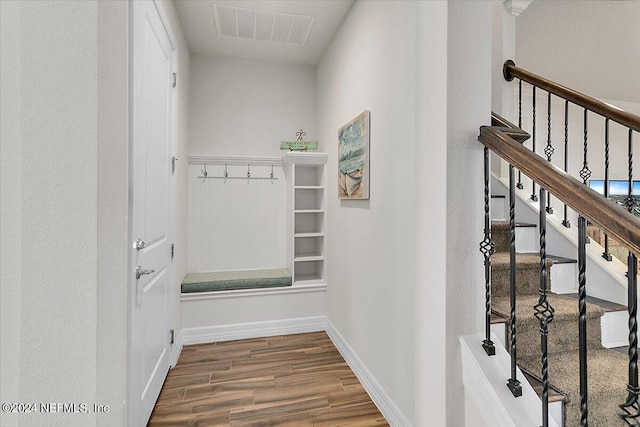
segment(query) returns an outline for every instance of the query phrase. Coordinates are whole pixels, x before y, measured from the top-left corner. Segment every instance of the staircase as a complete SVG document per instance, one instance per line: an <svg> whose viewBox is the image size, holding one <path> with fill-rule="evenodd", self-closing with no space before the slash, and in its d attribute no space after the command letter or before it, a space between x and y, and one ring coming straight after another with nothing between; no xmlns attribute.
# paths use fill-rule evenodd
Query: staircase
<svg viewBox="0 0 640 427"><path fill-rule="evenodd" d="M580 426L580 401L577 327L578 323L578 300L576 294L560 294L552 292L553 270L555 265L559 268L568 263L566 259L547 256L547 270L552 273L547 276L548 301L555 310L553 320L548 327L549 381L552 392L549 403L564 402L564 426ZM618 405L624 401L626 393L628 358L622 352L602 347L601 321L606 312L626 311L626 307L589 297L587 304L587 335L589 398L589 426L621 426L626 425L618 416ZM534 307L539 301L540 265L539 253L516 253L516 294L517 362L520 368L533 383L534 389L541 378L540 323L534 315ZM507 222L493 221L492 226L493 239L496 243L496 251L492 257L492 313L506 323L506 349L510 349L509 317L510 309L509 286L509 227ZM531 238L522 235L537 230L530 224L520 224L516 229L516 246L518 241L530 242ZM558 284L559 288L566 289L566 284ZM563 420L556 420L560 426Z"/></svg>

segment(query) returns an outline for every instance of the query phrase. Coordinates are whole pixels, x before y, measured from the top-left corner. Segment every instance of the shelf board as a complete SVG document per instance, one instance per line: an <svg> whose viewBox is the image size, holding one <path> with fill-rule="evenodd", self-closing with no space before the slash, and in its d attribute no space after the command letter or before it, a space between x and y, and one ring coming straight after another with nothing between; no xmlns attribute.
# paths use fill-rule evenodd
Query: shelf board
<svg viewBox="0 0 640 427"><path fill-rule="evenodd" d="M309 285L326 284L326 282L320 277L316 275L310 274L298 274L295 278L294 285Z"/></svg>
<svg viewBox="0 0 640 427"><path fill-rule="evenodd" d="M297 186L293 187L296 189L309 190L324 190L325 187L323 186L313 186L299 185L301 186Z"/></svg>
<svg viewBox="0 0 640 427"><path fill-rule="evenodd" d="M326 235L322 232L307 232L305 233L296 233L295 232L294 237L298 238L317 237L323 237Z"/></svg>
<svg viewBox="0 0 640 427"><path fill-rule="evenodd" d="M324 213L324 210L322 209L308 209L304 210L294 210L294 213Z"/></svg>
<svg viewBox="0 0 640 427"><path fill-rule="evenodd" d="M294 262L304 262L319 261L323 261L324 259L325 258L321 255L313 255L299 254L301 255L296 255L294 258Z"/></svg>

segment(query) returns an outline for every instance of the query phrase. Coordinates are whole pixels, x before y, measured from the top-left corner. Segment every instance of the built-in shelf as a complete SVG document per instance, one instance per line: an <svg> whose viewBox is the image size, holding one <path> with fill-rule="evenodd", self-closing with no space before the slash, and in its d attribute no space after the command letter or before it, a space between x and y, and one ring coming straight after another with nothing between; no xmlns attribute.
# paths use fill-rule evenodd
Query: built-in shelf
<svg viewBox="0 0 640 427"><path fill-rule="evenodd" d="M309 233L295 233L294 236L296 238L307 238L320 237L324 237L325 234L322 232L311 232Z"/></svg>
<svg viewBox="0 0 640 427"><path fill-rule="evenodd" d="M287 152L283 157L289 188L287 202L288 209L287 224L288 233L287 256L292 273L294 285L311 285L324 284L325 233L324 220L326 195L325 186L325 173L327 158L327 154L310 152L304 153Z"/></svg>
<svg viewBox="0 0 640 427"><path fill-rule="evenodd" d="M324 186L295 186L294 188L296 189L305 190L324 190Z"/></svg>
<svg viewBox="0 0 640 427"><path fill-rule="evenodd" d="M323 261L324 257L321 255L300 255L302 256L297 256L294 258L294 262L304 262L319 261Z"/></svg>

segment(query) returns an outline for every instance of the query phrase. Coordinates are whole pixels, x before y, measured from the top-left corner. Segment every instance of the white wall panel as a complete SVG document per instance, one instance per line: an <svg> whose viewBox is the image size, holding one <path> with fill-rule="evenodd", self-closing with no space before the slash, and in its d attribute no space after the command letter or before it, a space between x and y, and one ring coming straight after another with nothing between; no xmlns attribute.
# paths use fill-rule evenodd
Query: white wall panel
<svg viewBox="0 0 640 427"><path fill-rule="evenodd" d="M229 178L242 177L244 179L203 179L198 177L202 175L204 161L194 164L192 159L189 166L189 206L188 210L189 232L189 272L257 269L261 268L286 267L285 252L285 178L281 164L273 164L274 179L246 179L247 167L253 160L249 159L243 165L241 159L235 158L226 166ZM252 177L270 177L272 166L263 160L262 164L251 164L250 173ZM218 158L215 164L207 163L207 177L224 177L224 159Z"/></svg>

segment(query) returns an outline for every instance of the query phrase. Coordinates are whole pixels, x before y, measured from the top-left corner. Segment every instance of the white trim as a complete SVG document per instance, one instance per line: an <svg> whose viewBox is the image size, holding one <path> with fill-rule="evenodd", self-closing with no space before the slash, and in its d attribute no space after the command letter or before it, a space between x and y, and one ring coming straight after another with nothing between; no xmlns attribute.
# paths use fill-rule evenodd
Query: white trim
<svg viewBox="0 0 640 427"><path fill-rule="evenodd" d="M176 366L177 362L182 350L183 346L183 332L181 329L174 338L174 342L171 347L171 356L170 363L171 367Z"/></svg>
<svg viewBox="0 0 640 427"><path fill-rule="evenodd" d="M410 427L412 425L386 392L382 386L369 371L362 361L329 319L325 317L326 323L326 331L331 340L350 367L386 420L392 427Z"/></svg>
<svg viewBox="0 0 640 427"><path fill-rule="evenodd" d="M311 284L303 285L293 284L292 286L269 288L247 289L243 289L223 291L201 292L183 293L181 295L181 301L205 300L212 299L217 299L237 297L244 297L268 295L283 294L289 294L313 292L325 292L327 288L326 283L319 283L317 284Z"/></svg>
<svg viewBox="0 0 640 427"><path fill-rule="evenodd" d="M325 331L339 352L345 360L389 424L393 427L411 427L412 425L380 384L370 372L362 361L329 319L325 316L318 316L314 317L298 318L230 325L189 328L183 329L178 336L175 345L177 352L173 359L176 363L183 345L199 344L217 342L301 333Z"/></svg>
<svg viewBox="0 0 640 427"><path fill-rule="evenodd" d="M517 17L528 8L528 7L533 0L504 0L504 7L512 16Z"/></svg>
<svg viewBox="0 0 640 427"><path fill-rule="evenodd" d="M466 408L475 410L475 416L483 419L477 419L474 425L483 426L524 427L536 427L541 424L540 399L520 370L516 368L517 378L521 381L522 395L516 400L506 386L506 380L510 375L510 356L500 344L496 346L496 352L494 356L488 357L481 345L483 339L482 335L459 336L463 375L463 382L465 390ZM549 427L558 427L557 421L550 417L549 422Z"/></svg>
<svg viewBox="0 0 640 427"><path fill-rule="evenodd" d="M322 164L326 164L328 159L328 154L319 152L306 152L288 151L283 154L282 158L282 162L288 165L293 163L302 164L312 164L317 165Z"/></svg>
<svg viewBox="0 0 640 427"><path fill-rule="evenodd" d="M204 163L211 164L226 165L245 165L249 164L253 165L274 166L282 166L283 164L282 159L278 157L262 157L240 156L222 156L200 155L192 155L188 156L188 165L200 165Z"/></svg>
<svg viewBox="0 0 640 427"><path fill-rule="evenodd" d="M299 318L229 325L188 328L182 330L181 337L181 344L186 345L219 342L246 339L311 332L324 331L326 323L326 317L322 316Z"/></svg>

